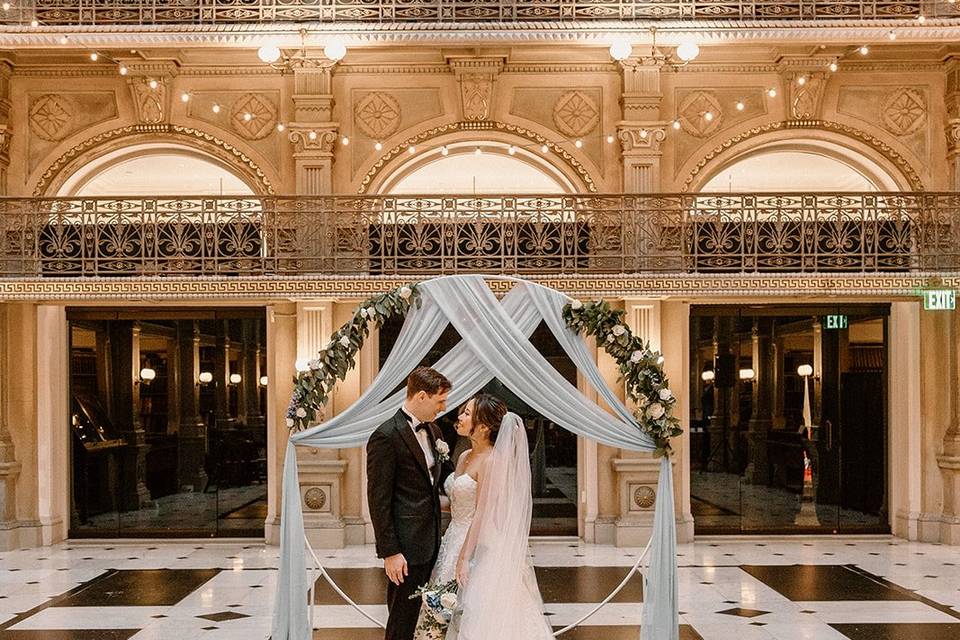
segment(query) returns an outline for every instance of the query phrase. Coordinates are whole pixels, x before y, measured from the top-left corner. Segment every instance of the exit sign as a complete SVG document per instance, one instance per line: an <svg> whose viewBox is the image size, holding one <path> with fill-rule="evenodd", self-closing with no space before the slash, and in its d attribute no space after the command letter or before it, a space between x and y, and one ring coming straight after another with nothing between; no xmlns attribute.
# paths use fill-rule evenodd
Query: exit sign
<svg viewBox="0 0 960 640"><path fill-rule="evenodd" d="M826 329L848 329L848 317L845 315L826 315L824 323Z"/></svg>
<svg viewBox="0 0 960 640"><path fill-rule="evenodd" d="M924 310L956 310L956 292L953 290L929 290L924 292Z"/></svg>

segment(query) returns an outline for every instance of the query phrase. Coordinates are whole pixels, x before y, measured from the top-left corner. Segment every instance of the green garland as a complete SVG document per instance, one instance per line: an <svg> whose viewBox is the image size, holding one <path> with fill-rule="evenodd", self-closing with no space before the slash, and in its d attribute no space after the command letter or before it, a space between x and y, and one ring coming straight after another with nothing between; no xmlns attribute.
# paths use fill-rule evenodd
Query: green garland
<svg viewBox="0 0 960 640"><path fill-rule="evenodd" d="M623 322L624 311L611 309L606 301L583 304L578 299L564 306L563 315L568 327L580 333L593 336L616 361L629 398L636 406L634 416L642 430L652 438L656 445L655 456L660 457L671 451L670 439L681 434L680 421L672 414L677 400L669 388L668 381L662 366L664 359L660 352L651 350L649 344L634 336Z"/></svg>
<svg viewBox="0 0 960 640"><path fill-rule="evenodd" d="M640 428L655 440L657 457L670 452L670 439L682 433L678 420L672 413L677 401L670 390L662 367L663 357L632 334L622 321L624 311L611 309L605 301L584 304L577 299L563 308L563 316L567 326L579 333L593 336L617 362L628 396L637 406L634 415ZM356 356L368 335L371 322L379 328L388 319L395 316L404 317L412 306L421 304L418 284L412 284L365 300L356 310L351 320L340 327L316 359L309 361L307 370L298 372L294 380L294 389L286 416L287 426L292 430L301 431L316 422L334 387L355 365Z"/></svg>

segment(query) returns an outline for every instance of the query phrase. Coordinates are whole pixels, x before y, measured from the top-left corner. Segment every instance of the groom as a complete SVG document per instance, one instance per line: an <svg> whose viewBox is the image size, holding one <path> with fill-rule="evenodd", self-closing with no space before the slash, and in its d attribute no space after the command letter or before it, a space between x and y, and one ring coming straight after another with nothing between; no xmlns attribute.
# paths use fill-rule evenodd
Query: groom
<svg viewBox="0 0 960 640"><path fill-rule="evenodd" d="M437 557L440 541L440 511L439 488L453 469L448 457L440 453L436 443L441 440L440 430L432 421L444 411L451 384L442 374L429 367L419 367L407 379L406 398L400 410L373 433L367 443L368 502L375 535L377 556L384 559L384 569L389 581L387 592L388 618L384 640L412 640L421 604L420 598L409 599L416 589L428 582Z"/></svg>

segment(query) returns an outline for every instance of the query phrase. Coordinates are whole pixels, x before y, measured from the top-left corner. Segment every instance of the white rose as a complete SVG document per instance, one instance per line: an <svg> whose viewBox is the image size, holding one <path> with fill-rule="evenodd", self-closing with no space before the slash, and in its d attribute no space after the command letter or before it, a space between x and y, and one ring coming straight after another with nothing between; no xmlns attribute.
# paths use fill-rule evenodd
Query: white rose
<svg viewBox="0 0 960 640"><path fill-rule="evenodd" d="M665 411L664 406L656 402L651 404L647 407L646 412L647 417L655 420L660 418L664 415Z"/></svg>
<svg viewBox="0 0 960 640"><path fill-rule="evenodd" d="M436 440L435 447L437 452L442 455L448 455L450 450L448 444L443 440Z"/></svg>
<svg viewBox="0 0 960 640"><path fill-rule="evenodd" d="M579 300L575 299L570 303L570 307L575 310L577 310L582 309L583 305L583 303Z"/></svg>
<svg viewBox="0 0 960 640"><path fill-rule="evenodd" d="M366 308L361 308L359 312L360 316L363 318L367 318L368 316L368 312Z"/></svg>
<svg viewBox="0 0 960 640"><path fill-rule="evenodd" d="M298 407L296 411L296 415L301 418L305 418L307 416L307 412L305 408L301 407Z"/></svg>
<svg viewBox="0 0 960 640"><path fill-rule="evenodd" d="M659 396L662 401L669 401L673 396L671 389L666 388L659 390Z"/></svg>
<svg viewBox="0 0 960 640"><path fill-rule="evenodd" d="M371 306L366 309L367 316L371 319L375 318L377 314L375 307Z"/></svg>
<svg viewBox="0 0 960 640"><path fill-rule="evenodd" d="M614 335L619 337L620 336L624 335L626 332L626 328L623 326L618 324L613 327L612 331Z"/></svg>
<svg viewBox="0 0 960 640"><path fill-rule="evenodd" d="M440 604L446 609L453 610L456 606L458 601L457 594L450 592L448 592L443 594L440 598Z"/></svg>
<svg viewBox="0 0 960 640"><path fill-rule="evenodd" d="M664 356L660 355L657 359L657 364L658 364L662 365L665 361L665 360Z"/></svg>
<svg viewBox="0 0 960 640"><path fill-rule="evenodd" d="M344 347L349 347L350 345L350 341L349 336L345 335L340 338L339 343Z"/></svg>
<svg viewBox="0 0 960 640"><path fill-rule="evenodd" d="M406 286L404 286L399 289L399 294L402 299L407 299L411 296L412 292L410 288Z"/></svg>
<svg viewBox="0 0 960 640"><path fill-rule="evenodd" d="M315 371L320 369L322 365L319 359L314 359L309 361L308 365L310 369Z"/></svg>
<svg viewBox="0 0 960 640"><path fill-rule="evenodd" d="M286 418L286 426L289 428L294 426L295 422L292 418Z"/></svg>
<svg viewBox="0 0 960 640"><path fill-rule="evenodd" d="M636 350L631 354L630 361L635 364L640 362L643 358L643 354L641 350Z"/></svg>
<svg viewBox="0 0 960 640"><path fill-rule="evenodd" d="M608 342L612 343L615 339L614 335L612 334L608 334L606 340Z"/></svg>

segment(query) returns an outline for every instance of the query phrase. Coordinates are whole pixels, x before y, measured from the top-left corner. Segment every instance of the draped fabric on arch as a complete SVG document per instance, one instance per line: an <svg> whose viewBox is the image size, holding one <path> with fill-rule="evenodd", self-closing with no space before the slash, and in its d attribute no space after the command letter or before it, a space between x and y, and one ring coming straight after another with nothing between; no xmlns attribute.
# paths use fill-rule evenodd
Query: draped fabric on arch
<svg viewBox="0 0 960 640"><path fill-rule="evenodd" d="M417 285L423 304L410 310L392 351L374 381L354 404L328 421L290 436L284 467L281 522L281 553L272 634L273 640L305 640L311 637L306 594L308 590L302 509L294 446L341 448L362 446L380 423L398 411L404 399L403 390L390 394L422 360L448 323L454 326L462 340L433 366L453 382L447 406L456 408L495 376L528 405L548 419L578 435L618 448L649 452L655 449L652 439L641 431L626 408L606 385L581 336L567 328L561 312L568 299L564 294L533 283L520 282L499 302L479 275L441 277ZM677 567L672 474L669 458L664 457L661 463L649 567L646 575L640 640L677 640L679 636ZM614 413L610 414L588 399L556 371L527 339L543 320L573 362Z"/></svg>

